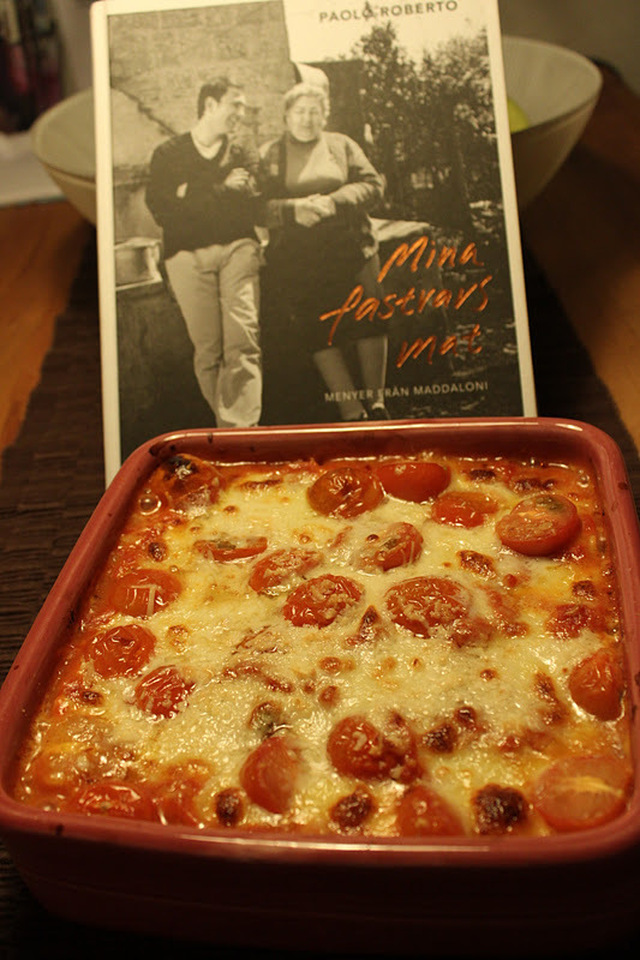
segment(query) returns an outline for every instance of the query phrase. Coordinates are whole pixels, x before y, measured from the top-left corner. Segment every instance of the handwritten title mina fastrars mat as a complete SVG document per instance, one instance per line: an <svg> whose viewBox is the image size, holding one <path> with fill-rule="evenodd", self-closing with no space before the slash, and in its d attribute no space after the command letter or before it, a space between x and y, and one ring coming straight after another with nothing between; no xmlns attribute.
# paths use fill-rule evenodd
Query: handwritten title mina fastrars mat
<svg viewBox="0 0 640 960"><path fill-rule="evenodd" d="M152 435L189 426L313 423L367 419L536 414L499 20L496 0L455 0L402 4L342 3L331 0L154 0L114 0L92 6L96 110L102 351L107 476L113 475L123 457ZM243 317L215 285L229 285L229 263L238 263L238 246L255 252ZM189 308L196 282L187 280L189 270L198 284L205 274L210 289L195 322ZM198 318L212 315L212 331Z"/></svg>

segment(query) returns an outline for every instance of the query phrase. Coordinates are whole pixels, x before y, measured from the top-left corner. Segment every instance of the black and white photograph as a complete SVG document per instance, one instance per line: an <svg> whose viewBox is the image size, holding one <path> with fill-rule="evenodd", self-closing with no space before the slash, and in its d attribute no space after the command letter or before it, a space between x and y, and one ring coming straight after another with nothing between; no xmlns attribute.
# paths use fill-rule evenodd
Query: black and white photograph
<svg viewBox="0 0 640 960"><path fill-rule="evenodd" d="M93 7L103 379L107 457L114 467L148 437L187 426L229 427L463 416L530 415L535 407L497 8L495 0L443 0L437 3L343 5L335 0L171 0L114 0Z"/></svg>

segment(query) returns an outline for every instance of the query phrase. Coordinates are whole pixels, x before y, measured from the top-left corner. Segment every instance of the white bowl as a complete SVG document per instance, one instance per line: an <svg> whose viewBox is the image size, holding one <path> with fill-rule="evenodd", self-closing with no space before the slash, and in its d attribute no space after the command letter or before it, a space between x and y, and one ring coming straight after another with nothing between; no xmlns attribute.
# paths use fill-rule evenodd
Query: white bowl
<svg viewBox="0 0 640 960"><path fill-rule="evenodd" d="M525 111L531 125L512 135L512 142L518 206L522 209L543 189L560 167L578 140L597 102L602 82L601 71L585 57L566 48L536 40L505 36L503 42L507 94ZM39 117L32 129L33 148L36 155L73 205L92 223L96 222L94 129L93 124L93 96L90 88L65 99Z"/></svg>
<svg viewBox="0 0 640 960"><path fill-rule="evenodd" d="M42 114L35 122L31 130L31 138L33 151L54 181L61 189L66 197L87 220L96 224L96 200L93 90L88 88L63 100Z"/></svg>
<svg viewBox="0 0 640 960"><path fill-rule="evenodd" d="M522 210L539 194L559 169L579 139L595 107L602 85L602 76L599 69L587 58L569 49L537 40L506 36L502 38L507 93L527 115L529 126L511 135L518 205Z"/></svg>

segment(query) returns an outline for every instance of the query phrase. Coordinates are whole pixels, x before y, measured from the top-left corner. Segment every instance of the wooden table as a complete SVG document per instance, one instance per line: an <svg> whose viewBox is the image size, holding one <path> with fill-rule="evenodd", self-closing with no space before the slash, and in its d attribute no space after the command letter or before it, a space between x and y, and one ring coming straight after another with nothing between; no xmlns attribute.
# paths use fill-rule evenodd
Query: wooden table
<svg viewBox="0 0 640 960"><path fill-rule="evenodd" d="M66 202L0 208L0 343L0 453L15 440L20 430L31 392L38 382L43 359L52 342L56 318L66 305L71 284L77 272L82 252L92 232L89 224Z"/></svg>

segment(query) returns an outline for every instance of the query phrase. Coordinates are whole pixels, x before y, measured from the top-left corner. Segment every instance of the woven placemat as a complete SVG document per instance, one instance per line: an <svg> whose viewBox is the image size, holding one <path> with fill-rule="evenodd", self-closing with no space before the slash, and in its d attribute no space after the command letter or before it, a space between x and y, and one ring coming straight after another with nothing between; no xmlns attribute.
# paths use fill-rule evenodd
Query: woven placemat
<svg viewBox="0 0 640 960"><path fill-rule="evenodd" d="M0 670L3 678L44 599L103 490L103 467L96 251L94 238L88 245L65 313L58 319L54 344L45 360L40 384L33 394L21 434L12 448L5 452L0 490ZM627 433L608 392L595 374L588 354L580 344L553 294L531 258L525 257L532 343L540 415L586 420L606 431L619 443L625 457L636 500L640 505L640 463L635 446ZM211 957L211 948L91 929L50 916L36 902L24 886L4 848L0 847L0 957L46 956L50 958L110 957L134 949L148 950L158 957L179 955L188 958ZM216 958L255 956L253 951L216 949ZM625 955L626 945L620 944L617 955ZM264 952L264 959L281 954Z"/></svg>

